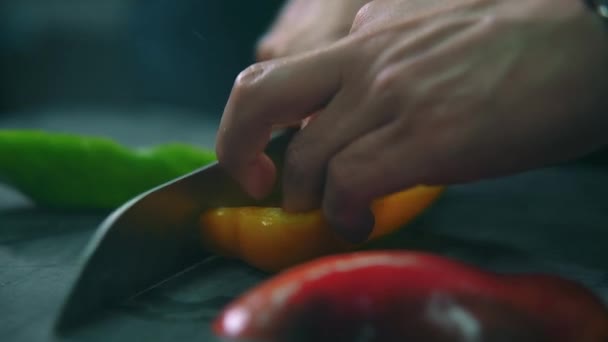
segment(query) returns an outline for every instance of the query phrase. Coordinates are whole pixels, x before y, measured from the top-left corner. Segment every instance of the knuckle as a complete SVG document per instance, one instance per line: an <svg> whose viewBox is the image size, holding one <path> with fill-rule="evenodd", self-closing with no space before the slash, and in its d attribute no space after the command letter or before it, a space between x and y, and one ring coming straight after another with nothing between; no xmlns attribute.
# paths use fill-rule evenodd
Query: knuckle
<svg viewBox="0 0 608 342"><path fill-rule="evenodd" d="M397 97L401 93L407 92L407 82L402 82L402 76L400 72L394 68L388 68L376 75L373 80L370 87L370 95L374 98L389 99Z"/></svg>
<svg viewBox="0 0 608 342"><path fill-rule="evenodd" d="M477 22L480 28L485 31L491 31L489 32L494 33L504 26L509 24L505 19L499 19L496 15L488 14L477 19Z"/></svg>
<svg viewBox="0 0 608 342"><path fill-rule="evenodd" d="M254 96L249 94L255 93L258 84L260 80L265 75L266 68L264 63L257 63L248 67L239 73L236 78L234 82L233 91L233 95L237 97Z"/></svg>
<svg viewBox="0 0 608 342"><path fill-rule="evenodd" d="M374 0L366 4L359 9L356 14L350 32L353 33L360 29L365 23L369 21L372 15L375 5Z"/></svg>

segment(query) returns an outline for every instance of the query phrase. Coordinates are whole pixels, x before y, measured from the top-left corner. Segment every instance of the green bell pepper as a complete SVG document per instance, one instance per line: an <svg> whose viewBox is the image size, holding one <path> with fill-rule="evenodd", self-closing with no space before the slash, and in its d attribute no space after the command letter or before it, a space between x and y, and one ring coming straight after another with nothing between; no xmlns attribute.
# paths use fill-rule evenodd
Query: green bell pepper
<svg viewBox="0 0 608 342"><path fill-rule="evenodd" d="M36 130L0 130L0 181L14 188L28 197L37 205L61 209L110 209L118 206L135 196L150 189L215 161L216 157L214 151L180 143L170 143L142 149L129 148L107 138L63 133L54 133Z"/></svg>

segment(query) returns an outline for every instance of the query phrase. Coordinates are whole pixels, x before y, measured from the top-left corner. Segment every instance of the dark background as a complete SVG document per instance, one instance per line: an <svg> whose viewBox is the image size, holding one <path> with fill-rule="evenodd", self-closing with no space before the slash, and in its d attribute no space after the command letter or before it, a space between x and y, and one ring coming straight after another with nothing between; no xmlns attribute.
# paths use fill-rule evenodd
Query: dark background
<svg viewBox="0 0 608 342"><path fill-rule="evenodd" d="M236 75L253 61L255 42L266 29L282 2L277 0L248 1L236 0L32 0L1 0L0 6L0 115L46 111L57 111L85 115L91 111L119 111L126 115L151 108L163 108L168 116L179 111L206 115L219 116Z"/></svg>

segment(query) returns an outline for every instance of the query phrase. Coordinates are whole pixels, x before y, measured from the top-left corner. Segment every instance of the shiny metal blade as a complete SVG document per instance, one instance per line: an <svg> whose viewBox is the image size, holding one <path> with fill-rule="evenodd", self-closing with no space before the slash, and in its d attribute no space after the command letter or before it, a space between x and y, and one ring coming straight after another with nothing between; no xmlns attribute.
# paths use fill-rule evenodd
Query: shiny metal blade
<svg viewBox="0 0 608 342"><path fill-rule="evenodd" d="M56 325L57 331L64 331L85 322L105 308L127 299L153 286L210 256L202 248L198 218L205 209L222 206L237 206L253 204L268 204L276 200L280 190L278 185L273 195L263 202L256 202L242 191L240 187L216 162L208 166L153 189L131 200L115 211L101 224L85 250L82 268L60 312ZM286 147L294 131L286 130L274 136L267 149L269 156L280 165Z"/></svg>

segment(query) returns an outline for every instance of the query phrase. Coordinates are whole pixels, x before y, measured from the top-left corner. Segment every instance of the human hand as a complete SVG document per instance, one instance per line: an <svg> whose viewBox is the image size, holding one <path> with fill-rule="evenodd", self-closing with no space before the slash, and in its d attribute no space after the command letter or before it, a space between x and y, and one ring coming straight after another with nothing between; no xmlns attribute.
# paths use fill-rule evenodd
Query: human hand
<svg viewBox="0 0 608 342"><path fill-rule="evenodd" d="M259 61L282 57L311 50L325 46L338 40L348 34L357 11L371 0L287 0L268 32L264 35L257 45L256 54Z"/></svg>
<svg viewBox="0 0 608 342"><path fill-rule="evenodd" d="M273 126L299 120L318 110L319 115L295 136L287 151L283 180L285 210L306 211L321 206L327 218L339 233L351 241L361 241L369 234L374 219L369 209L372 199L418 184L446 185L505 175L570 159L594 150L607 142L608 115L603 111L607 104L608 36L601 22L578 1L562 0L503 1L497 0L463 0L436 2L432 9L413 13L408 0L374 0L360 10L347 37L322 49L253 65L238 76L226 107L218 133L217 152L220 163L256 198L264 197L275 183L276 167L263 152Z"/></svg>

